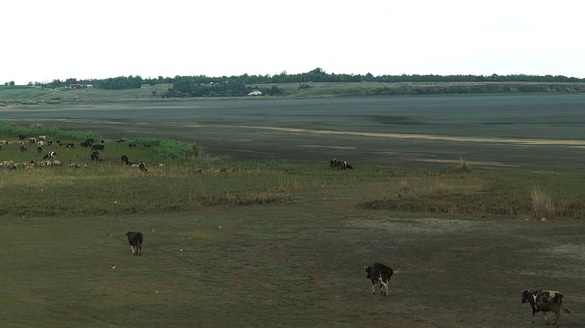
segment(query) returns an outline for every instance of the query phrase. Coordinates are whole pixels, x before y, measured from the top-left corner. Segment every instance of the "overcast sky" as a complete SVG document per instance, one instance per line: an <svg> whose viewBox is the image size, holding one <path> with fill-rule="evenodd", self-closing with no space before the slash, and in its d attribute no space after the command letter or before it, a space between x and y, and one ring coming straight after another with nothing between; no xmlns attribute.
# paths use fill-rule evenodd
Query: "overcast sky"
<svg viewBox="0 0 585 328"><path fill-rule="evenodd" d="M583 24L585 0L355 0L247 0L157 0L98 0L28 0L24 1L3 1L0 5L1 38L0 61L0 83L11 81L21 84L71 78L102 78L133 75L148 77L187 75L228 76L245 74L274 75L285 71L290 74L307 72L318 67L329 73L388 75L405 74L471 74L484 75L499 74L561 75L585 78L585 28Z"/></svg>

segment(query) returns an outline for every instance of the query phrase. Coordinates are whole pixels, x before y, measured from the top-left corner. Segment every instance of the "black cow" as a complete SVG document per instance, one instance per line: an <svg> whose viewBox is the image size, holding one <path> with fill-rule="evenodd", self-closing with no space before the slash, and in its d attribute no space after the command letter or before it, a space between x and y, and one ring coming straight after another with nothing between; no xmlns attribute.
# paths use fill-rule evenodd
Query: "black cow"
<svg viewBox="0 0 585 328"><path fill-rule="evenodd" d="M94 142L94 139L92 138L87 138L85 142L80 143L81 146L85 148L88 148L92 146Z"/></svg>
<svg viewBox="0 0 585 328"><path fill-rule="evenodd" d="M25 146L23 145L20 146L20 151L22 152L26 152L27 150Z"/></svg>
<svg viewBox="0 0 585 328"><path fill-rule="evenodd" d="M532 323L534 323L536 312L543 312L545 323L548 326L548 320L546 316L546 312L554 312L556 317L555 323L555 327L558 327L560 318L563 299L563 294L558 291L542 290L536 290L534 291L522 290L522 303L529 303L532 310ZM566 313L570 313L569 309L563 309Z"/></svg>
<svg viewBox="0 0 585 328"><path fill-rule="evenodd" d="M92 146L91 149L94 150L101 150L103 151L105 147L104 146L103 144L96 144Z"/></svg>
<svg viewBox="0 0 585 328"><path fill-rule="evenodd" d="M125 235L126 236L128 237L128 241L131 247L132 253L134 255L140 256L141 254L142 245L143 241L143 235L141 232L137 232L127 231Z"/></svg>
<svg viewBox="0 0 585 328"><path fill-rule="evenodd" d="M26 137L27 136L23 134L19 134L18 136L19 140L24 140Z"/></svg>
<svg viewBox="0 0 585 328"><path fill-rule="evenodd" d="M99 161L99 152L94 150L90 155L90 159L93 161Z"/></svg>
<svg viewBox="0 0 585 328"><path fill-rule="evenodd" d="M66 146L67 149L75 147L74 146L74 144L72 143L67 143Z"/></svg>
<svg viewBox="0 0 585 328"><path fill-rule="evenodd" d="M364 270L367 274L367 278L371 280L372 286L373 296L375 293L375 287L376 283L380 282L380 293L386 297L388 297L389 291L389 281L394 272L389 266L377 262L370 266L365 266Z"/></svg>
<svg viewBox="0 0 585 328"><path fill-rule="evenodd" d="M37 152L39 153L43 152L43 148L40 146L37 147Z"/></svg>
<svg viewBox="0 0 585 328"><path fill-rule="evenodd" d="M129 163L129 159L127 155L122 155L120 158L123 165L128 165Z"/></svg>

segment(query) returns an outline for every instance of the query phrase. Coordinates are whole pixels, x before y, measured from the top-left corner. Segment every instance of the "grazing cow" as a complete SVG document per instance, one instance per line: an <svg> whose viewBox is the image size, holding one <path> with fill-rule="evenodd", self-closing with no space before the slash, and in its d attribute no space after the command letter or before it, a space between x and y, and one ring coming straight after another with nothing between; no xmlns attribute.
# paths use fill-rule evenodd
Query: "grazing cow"
<svg viewBox="0 0 585 328"><path fill-rule="evenodd" d="M148 170L144 162L141 162L138 167L139 167L140 171L145 173L145 172L149 171Z"/></svg>
<svg viewBox="0 0 585 328"><path fill-rule="evenodd" d="M353 166L352 166L345 161L341 161L336 159L337 158L332 158L334 159L330 160L330 166L332 169L341 170L349 169L353 169Z"/></svg>
<svg viewBox="0 0 585 328"><path fill-rule="evenodd" d="M90 159L93 161L99 161L99 152L94 150L90 155Z"/></svg>
<svg viewBox="0 0 585 328"><path fill-rule="evenodd" d="M37 147L37 152L40 153L43 151L43 148L40 146Z"/></svg>
<svg viewBox="0 0 585 328"><path fill-rule="evenodd" d="M367 278L371 280L372 286L372 296L376 293L375 289L376 283L380 282L380 293L386 297L388 297L389 291L389 281L394 272L389 266L379 263L375 263L371 266L365 266L363 271L367 273Z"/></svg>
<svg viewBox="0 0 585 328"><path fill-rule="evenodd" d="M26 137L27 136L23 134L19 134L18 136L19 140L24 140Z"/></svg>
<svg viewBox="0 0 585 328"><path fill-rule="evenodd" d="M353 166L348 163L345 161L343 161L343 169L353 169Z"/></svg>
<svg viewBox="0 0 585 328"><path fill-rule="evenodd" d="M91 149L94 150L99 150L103 151L105 147L104 146L103 144L96 144L92 146Z"/></svg>
<svg viewBox="0 0 585 328"><path fill-rule="evenodd" d="M67 143L66 146L67 149L75 147L74 146L74 144L72 143Z"/></svg>
<svg viewBox="0 0 585 328"><path fill-rule="evenodd" d="M522 293L522 303L529 303L532 310L532 323L534 323L536 312L543 312L545 323L548 326L548 320L546 316L546 312L554 312L556 317L555 323L555 327L558 327L560 318L563 299L563 294L558 291L540 290L531 291L523 290ZM567 313L571 312L567 309L563 309Z"/></svg>
<svg viewBox="0 0 585 328"><path fill-rule="evenodd" d="M80 143L80 147L81 146L85 148L89 148L88 147L92 146L92 143L91 143L87 141Z"/></svg>
<svg viewBox="0 0 585 328"><path fill-rule="evenodd" d="M53 151L48 153L42 158L45 160L51 160L55 159L55 158L57 155L57 153Z"/></svg>
<svg viewBox="0 0 585 328"><path fill-rule="evenodd" d="M23 145L20 146L20 151L22 152L26 152L27 150L27 148Z"/></svg>
<svg viewBox="0 0 585 328"><path fill-rule="evenodd" d="M123 165L128 165L129 163L129 159L127 155L122 155L120 158Z"/></svg>
<svg viewBox="0 0 585 328"><path fill-rule="evenodd" d="M137 232L127 231L125 235L126 236L128 237L128 241L131 247L132 254L135 255L140 256L141 254L142 245L143 241L143 235L141 232Z"/></svg>

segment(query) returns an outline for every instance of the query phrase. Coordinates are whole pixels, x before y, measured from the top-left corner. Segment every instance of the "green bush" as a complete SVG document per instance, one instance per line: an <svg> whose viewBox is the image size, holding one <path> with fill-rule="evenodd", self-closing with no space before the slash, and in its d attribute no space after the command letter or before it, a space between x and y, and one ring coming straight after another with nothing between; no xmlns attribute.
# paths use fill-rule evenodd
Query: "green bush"
<svg viewBox="0 0 585 328"><path fill-rule="evenodd" d="M165 159L172 159L176 160L187 159L193 158L196 154L196 149L192 146L186 143L172 140L159 140L158 144L153 150L157 155Z"/></svg>

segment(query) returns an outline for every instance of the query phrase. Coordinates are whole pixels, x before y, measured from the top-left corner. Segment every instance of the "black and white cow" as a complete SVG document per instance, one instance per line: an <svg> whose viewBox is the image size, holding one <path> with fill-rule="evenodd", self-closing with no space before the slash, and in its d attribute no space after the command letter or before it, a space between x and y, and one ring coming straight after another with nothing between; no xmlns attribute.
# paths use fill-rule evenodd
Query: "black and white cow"
<svg viewBox="0 0 585 328"><path fill-rule="evenodd" d="M534 291L522 290L522 303L529 303L532 310L532 323L534 323L536 312L543 312L545 322L548 326L548 320L546 316L546 312L552 312L556 315L555 327L558 327L560 318L563 299L563 294L558 291L544 290L536 290ZM562 308L566 313L570 313L569 309Z"/></svg>
<svg viewBox="0 0 585 328"><path fill-rule="evenodd" d="M137 232L127 231L125 235L126 236L128 237L128 241L131 247L132 254L135 255L141 255L141 252L143 240L143 235L141 232Z"/></svg>
<svg viewBox="0 0 585 328"><path fill-rule="evenodd" d="M333 169L338 170L353 169L353 166L346 162L347 161L342 161L338 160L335 158L334 158L330 160L330 167Z"/></svg>
<svg viewBox="0 0 585 328"><path fill-rule="evenodd" d="M371 280L372 286L372 296L376 293L375 289L376 283L380 282L380 293L386 297L388 297L389 291L389 283L390 279L394 272L389 266L377 262L370 266L365 266L363 271L367 273L367 278Z"/></svg>
<svg viewBox="0 0 585 328"><path fill-rule="evenodd" d="M56 152L52 151L50 152L49 152L42 158L45 160L52 160L56 158L57 154Z"/></svg>
<svg viewBox="0 0 585 328"><path fill-rule="evenodd" d="M142 163L139 163L139 169L141 172L146 173L148 170L145 163L144 162L140 162Z"/></svg>

